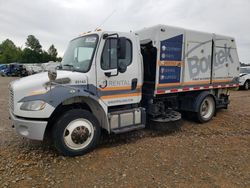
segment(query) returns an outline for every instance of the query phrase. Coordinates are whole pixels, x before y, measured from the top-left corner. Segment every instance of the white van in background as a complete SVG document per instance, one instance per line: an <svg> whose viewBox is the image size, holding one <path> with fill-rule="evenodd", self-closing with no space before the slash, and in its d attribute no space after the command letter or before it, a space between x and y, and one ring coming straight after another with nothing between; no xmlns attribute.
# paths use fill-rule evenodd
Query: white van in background
<svg viewBox="0 0 250 188"><path fill-rule="evenodd" d="M240 67L240 79L239 77L240 84L240 88L247 90L249 89L250 85L250 66L246 66L244 67Z"/></svg>

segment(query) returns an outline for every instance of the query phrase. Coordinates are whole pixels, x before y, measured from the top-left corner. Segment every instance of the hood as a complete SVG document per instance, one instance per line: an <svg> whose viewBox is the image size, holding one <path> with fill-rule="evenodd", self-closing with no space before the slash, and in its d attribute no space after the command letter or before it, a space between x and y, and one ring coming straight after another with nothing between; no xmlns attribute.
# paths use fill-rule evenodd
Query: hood
<svg viewBox="0 0 250 188"><path fill-rule="evenodd" d="M20 88L24 90L32 88L33 89L41 89L46 87L44 87L49 81L48 72L41 72L43 73L38 73L33 75L18 79L18 80L11 82L13 89L20 89ZM75 85L79 84L79 80L81 81L80 83L83 84L87 84L87 75L84 74L84 73L68 71L58 70L57 73L57 77L55 81L61 83L60 80L68 79L66 80L68 80L66 84Z"/></svg>
<svg viewBox="0 0 250 188"><path fill-rule="evenodd" d="M48 72L43 72L41 73L40 73L25 77L14 81L10 83L10 89L12 90L14 97L13 96L14 103L16 103L25 97L32 95L40 94L43 93L47 92L50 88L45 86L49 83ZM69 71L61 70L57 70L57 77L55 81L56 82L61 84L65 83L61 81L66 79L65 85L87 85L88 83L88 76L84 73Z"/></svg>
<svg viewBox="0 0 250 188"><path fill-rule="evenodd" d="M240 73L240 77L242 77L248 74L246 73Z"/></svg>

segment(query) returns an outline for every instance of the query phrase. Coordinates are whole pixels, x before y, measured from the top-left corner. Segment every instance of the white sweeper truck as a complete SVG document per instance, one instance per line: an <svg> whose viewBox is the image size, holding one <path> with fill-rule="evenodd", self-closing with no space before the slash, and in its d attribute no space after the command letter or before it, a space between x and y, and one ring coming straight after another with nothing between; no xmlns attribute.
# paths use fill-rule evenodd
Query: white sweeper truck
<svg viewBox="0 0 250 188"><path fill-rule="evenodd" d="M45 134L49 134L55 146L62 154L70 156L81 155L93 149L97 144L101 134L101 130L105 130L109 133L117 134L144 128L149 121L156 128L166 124L177 122L181 119L181 113L190 113L201 123L211 120L218 108L227 108L229 103L229 90L239 86L239 61L236 46L235 39L231 37L162 25L158 25L133 32L99 31L89 32L71 40L58 70L53 70L33 75L13 81L9 86L10 94L9 98L10 108L10 115L15 131L23 137L36 140L44 140Z"/></svg>

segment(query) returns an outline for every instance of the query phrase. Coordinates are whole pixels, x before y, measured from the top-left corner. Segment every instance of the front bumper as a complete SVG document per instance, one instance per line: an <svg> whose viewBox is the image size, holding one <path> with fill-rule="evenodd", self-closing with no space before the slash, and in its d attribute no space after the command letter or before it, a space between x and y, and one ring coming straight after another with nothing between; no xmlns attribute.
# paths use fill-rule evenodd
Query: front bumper
<svg viewBox="0 0 250 188"><path fill-rule="evenodd" d="M33 140L43 140L46 127L48 123L47 121L44 121L28 120L16 117L11 111L10 113L10 117L17 133L22 136Z"/></svg>
<svg viewBox="0 0 250 188"><path fill-rule="evenodd" d="M245 81L240 81L239 84L239 86L244 86Z"/></svg>

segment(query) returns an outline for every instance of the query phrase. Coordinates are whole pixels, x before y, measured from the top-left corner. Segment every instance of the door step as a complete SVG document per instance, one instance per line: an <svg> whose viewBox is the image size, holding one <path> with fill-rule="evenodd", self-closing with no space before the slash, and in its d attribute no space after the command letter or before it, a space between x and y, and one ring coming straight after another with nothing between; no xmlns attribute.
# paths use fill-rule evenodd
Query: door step
<svg viewBox="0 0 250 188"><path fill-rule="evenodd" d="M127 127L118 128L111 130L113 133L118 134L127 132L141 129L145 128L145 125L143 124L137 124L139 125L125 126Z"/></svg>

